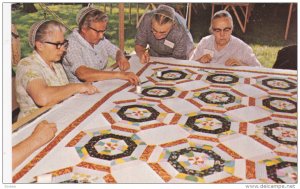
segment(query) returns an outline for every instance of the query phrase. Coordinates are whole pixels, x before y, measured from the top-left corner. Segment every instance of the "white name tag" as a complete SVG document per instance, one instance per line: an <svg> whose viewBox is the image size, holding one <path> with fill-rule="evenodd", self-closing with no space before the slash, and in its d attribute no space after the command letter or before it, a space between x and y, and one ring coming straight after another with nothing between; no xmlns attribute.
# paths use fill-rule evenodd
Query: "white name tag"
<svg viewBox="0 0 300 189"><path fill-rule="evenodd" d="M164 41L164 45L165 45L171 48L174 48L174 43L171 42L167 40Z"/></svg>
<svg viewBox="0 0 300 189"><path fill-rule="evenodd" d="M204 50L203 54L206 55L204 54L209 54L213 59L214 53L214 51L208 49L204 49Z"/></svg>

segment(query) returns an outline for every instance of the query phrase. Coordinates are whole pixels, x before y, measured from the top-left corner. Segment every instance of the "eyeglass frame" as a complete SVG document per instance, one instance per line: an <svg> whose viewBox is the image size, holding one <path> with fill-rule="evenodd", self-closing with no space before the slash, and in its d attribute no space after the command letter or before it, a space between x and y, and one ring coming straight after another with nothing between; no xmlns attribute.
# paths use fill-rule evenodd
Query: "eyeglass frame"
<svg viewBox="0 0 300 189"><path fill-rule="evenodd" d="M69 41L65 39L62 43L55 43L47 41L46 41L42 43L52 44L50 45L55 45L56 47L56 49L61 49L61 47L64 47L65 49L68 48L69 42Z"/></svg>
<svg viewBox="0 0 300 189"><path fill-rule="evenodd" d="M212 31L218 33L224 32L225 33L230 33L228 32L232 31L232 27L225 27L224 29L216 28L212 28Z"/></svg>
<svg viewBox="0 0 300 189"><path fill-rule="evenodd" d="M107 27L105 30L97 30L94 28L90 26L88 26L88 28L94 31L98 34L101 33L105 33L107 31Z"/></svg>
<svg viewBox="0 0 300 189"><path fill-rule="evenodd" d="M171 31L173 26L171 26L171 27L168 31L164 32L156 31L151 24L151 32L154 34L161 34L159 35L167 36L170 32Z"/></svg>

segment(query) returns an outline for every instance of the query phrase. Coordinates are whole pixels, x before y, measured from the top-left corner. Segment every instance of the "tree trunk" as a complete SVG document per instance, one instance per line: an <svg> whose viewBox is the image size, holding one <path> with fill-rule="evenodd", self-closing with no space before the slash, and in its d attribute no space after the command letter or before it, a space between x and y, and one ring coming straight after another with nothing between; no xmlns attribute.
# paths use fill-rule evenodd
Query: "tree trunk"
<svg viewBox="0 0 300 189"><path fill-rule="evenodd" d="M33 3L23 3L23 11L27 13L32 13L37 12L37 10L34 5Z"/></svg>

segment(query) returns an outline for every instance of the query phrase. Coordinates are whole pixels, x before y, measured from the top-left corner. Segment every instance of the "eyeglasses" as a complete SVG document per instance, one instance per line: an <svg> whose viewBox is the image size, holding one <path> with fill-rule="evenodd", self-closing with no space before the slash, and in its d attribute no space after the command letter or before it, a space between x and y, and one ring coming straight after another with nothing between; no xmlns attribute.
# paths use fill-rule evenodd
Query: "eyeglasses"
<svg viewBox="0 0 300 189"><path fill-rule="evenodd" d="M231 27L227 27L223 29L217 28L213 28L213 32L218 33L225 32L223 33L228 33L233 29Z"/></svg>
<svg viewBox="0 0 300 189"><path fill-rule="evenodd" d="M60 43L56 43L45 41L47 42L42 42L45 43L49 44L57 46L56 47L56 49L61 49L62 46L66 49L68 46L69 45L68 40L64 40L64 42Z"/></svg>
<svg viewBox="0 0 300 189"><path fill-rule="evenodd" d="M96 30L96 29L89 26L87 27L89 28L96 32L97 34L101 33L105 33L107 31L105 30Z"/></svg>
<svg viewBox="0 0 300 189"><path fill-rule="evenodd" d="M152 25L151 31L153 34L157 34L164 35L162 36L168 35L172 27L171 27L166 31L157 31L157 30L153 28L153 27Z"/></svg>
<svg viewBox="0 0 300 189"><path fill-rule="evenodd" d="M164 32L160 32L155 30L156 29L151 28L153 29L151 30L153 34L157 34L166 35L168 34L168 31Z"/></svg>

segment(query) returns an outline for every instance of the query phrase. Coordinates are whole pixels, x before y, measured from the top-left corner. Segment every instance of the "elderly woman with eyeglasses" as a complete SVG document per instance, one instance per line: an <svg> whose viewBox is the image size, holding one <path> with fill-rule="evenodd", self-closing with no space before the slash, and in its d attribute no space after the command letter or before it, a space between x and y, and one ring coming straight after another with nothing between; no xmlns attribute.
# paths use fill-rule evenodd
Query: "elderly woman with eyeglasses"
<svg viewBox="0 0 300 189"><path fill-rule="evenodd" d="M139 78L132 72L124 72L130 68L130 66L128 61L121 50L107 39L106 39L104 34L107 30L108 24L108 16L104 12L92 7L83 7L78 13L76 17L77 26L68 37L69 43L69 47L63 61L63 65L66 71L67 76L71 82L78 82L87 81L92 82L105 80L118 79L126 80L136 86L139 82ZM108 63L109 58L114 59L120 68L120 71L110 71L104 70Z"/></svg>
<svg viewBox="0 0 300 189"><path fill-rule="evenodd" d="M192 36L186 26L185 20L178 13L177 14L173 8L166 5L160 5L157 9L145 14L138 28L137 33L135 39L135 50L139 58L141 63L149 63L150 56L161 57L171 57L179 59L188 59L190 54L194 47ZM146 49L147 45L149 45L150 50Z"/></svg>
<svg viewBox="0 0 300 189"><path fill-rule="evenodd" d="M222 10L215 13L211 21L210 31L212 34L201 39L195 50L189 60L195 60L201 63L222 64L226 66L261 66L254 53L253 52L252 48L241 40L232 35L233 27L233 23L231 15L226 10Z"/></svg>
<svg viewBox="0 0 300 189"><path fill-rule="evenodd" d="M21 60L18 64L16 74L16 83L17 101L20 106L20 113L18 118L21 118L44 106L57 103L77 93L93 94L99 90L90 83L77 84L69 82L62 66L58 61L60 61L68 46L68 41L64 39L65 27L59 22L51 20L42 20L32 25L29 32L29 44L34 50L31 55Z"/></svg>

